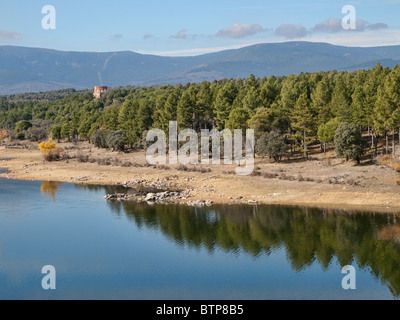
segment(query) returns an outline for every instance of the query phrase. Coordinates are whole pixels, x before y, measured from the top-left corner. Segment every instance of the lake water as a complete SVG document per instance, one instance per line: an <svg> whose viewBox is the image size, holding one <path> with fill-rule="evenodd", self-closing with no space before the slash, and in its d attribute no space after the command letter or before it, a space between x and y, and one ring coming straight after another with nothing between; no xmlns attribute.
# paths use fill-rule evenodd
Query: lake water
<svg viewBox="0 0 400 320"><path fill-rule="evenodd" d="M397 299L400 295L400 217L392 214L352 213L273 206L216 206L209 208L194 208L176 205L150 205L125 203L106 203L103 198L106 193L122 191L112 187L86 186L69 184L17 181L0 179L0 299L204 299L208 300L287 299ZM49 264L56 268L57 290L43 291L41 268ZM342 268L345 264L356 267L357 289L345 291L342 287Z"/></svg>

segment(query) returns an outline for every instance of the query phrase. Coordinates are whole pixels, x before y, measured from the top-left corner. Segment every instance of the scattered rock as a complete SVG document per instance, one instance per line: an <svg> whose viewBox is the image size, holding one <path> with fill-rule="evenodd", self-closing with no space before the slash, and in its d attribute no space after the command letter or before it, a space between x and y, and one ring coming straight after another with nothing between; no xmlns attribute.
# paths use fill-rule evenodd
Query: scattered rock
<svg viewBox="0 0 400 320"><path fill-rule="evenodd" d="M195 201L189 201L187 204L190 206L197 207L212 206L213 202L210 200L199 200Z"/></svg>
<svg viewBox="0 0 400 320"><path fill-rule="evenodd" d="M157 195L153 193L149 193L145 198L145 201L149 202L153 201L156 201L157 199Z"/></svg>
<svg viewBox="0 0 400 320"><path fill-rule="evenodd" d="M123 194L118 193L120 194L109 194L104 197L105 200L108 201L113 202L117 202L128 201L133 199L133 195Z"/></svg>

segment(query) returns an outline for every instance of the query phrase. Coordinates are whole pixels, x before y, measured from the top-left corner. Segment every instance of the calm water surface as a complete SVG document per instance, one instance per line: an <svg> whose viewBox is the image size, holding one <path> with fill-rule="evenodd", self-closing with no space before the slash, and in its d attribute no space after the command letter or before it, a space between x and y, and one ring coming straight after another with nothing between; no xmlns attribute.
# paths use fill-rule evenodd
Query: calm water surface
<svg viewBox="0 0 400 320"><path fill-rule="evenodd" d="M106 203L103 198L106 193L121 191L111 187L80 186L71 184L30 182L0 179L0 299L243 299L397 299L400 295L400 217L392 214L355 213L351 214L329 211L271 206L218 206L202 209L183 206L144 205ZM45 292L41 286L42 277L41 270L44 265L53 265L57 272L57 290ZM357 271L357 291L344 291L341 284L343 277L341 270L344 265L353 265Z"/></svg>

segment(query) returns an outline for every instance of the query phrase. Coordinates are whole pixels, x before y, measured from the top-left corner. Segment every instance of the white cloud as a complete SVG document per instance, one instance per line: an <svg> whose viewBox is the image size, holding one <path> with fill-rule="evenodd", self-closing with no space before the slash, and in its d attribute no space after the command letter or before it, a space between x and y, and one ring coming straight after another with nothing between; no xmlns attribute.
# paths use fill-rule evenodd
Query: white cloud
<svg viewBox="0 0 400 320"><path fill-rule="evenodd" d="M383 46L400 45L400 30L386 30L385 32L381 32L372 30L367 30L364 32L345 32L333 34L326 35L320 34L313 34L309 36L306 40L312 42L324 42L332 44L353 47L362 47Z"/></svg>
<svg viewBox="0 0 400 320"><path fill-rule="evenodd" d="M116 41L120 40L124 37L123 36L122 34L116 34L111 36L111 40Z"/></svg>
<svg viewBox="0 0 400 320"><path fill-rule="evenodd" d="M138 51L138 53L145 54L165 56L194 56L202 54L213 53L222 51L227 50L239 49L248 46L257 44L260 42L251 42L253 43L240 44L236 45L216 47L200 48L195 48L178 50L164 51Z"/></svg>
<svg viewBox="0 0 400 320"><path fill-rule="evenodd" d="M345 31L349 31L351 30L344 30L342 26L342 20L340 19L331 17L327 20L316 25L310 32L323 33L336 33ZM388 25L384 23L378 23L372 24L359 18L356 22L356 29L350 31L361 32L368 30L376 30L387 29Z"/></svg>
<svg viewBox="0 0 400 320"><path fill-rule="evenodd" d="M18 33L11 31L0 30L0 40L19 40L21 37L22 36Z"/></svg>
<svg viewBox="0 0 400 320"><path fill-rule="evenodd" d="M305 27L299 24L298 25L290 24L282 24L282 25L278 27L275 31L276 36L284 37L287 39L295 39L302 38L306 36L307 36L307 31Z"/></svg>
<svg viewBox="0 0 400 320"><path fill-rule="evenodd" d="M182 40L187 39L187 31L188 30L184 29L180 31L174 36L172 37L175 39L177 39Z"/></svg>
<svg viewBox="0 0 400 320"><path fill-rule="evenodd" d="M255 34L266 31L264 28L263 28L258 24L242 24L236 23L238 24L235 24L230 27L220 30L216 35L217 37L234 38L242 38L255 35Z"/></svg>
<svg viewBox="0 0 400 320"><path fill-rule="evenodd" d="M321 42L351 47L370 47L381 46L400 45L400 30L387 30L383 33L372 30L368 30L364 32L348 32L324 34L320 33L308 33L305 41L314 42ZM273 36L274 35L268 35L268 37L248 42L230 46L212 47L194 48L178 50L164 51L138 51L138 53L165 56L193 56L227 50L238 49L249 46L264 43L281 43L286 41Z"/></svg>
<svg viewBox="0 0 400 320"><path fill-rule="evenodd" d="M342 22L342 20L340 19L334 18L332 17L327 20L316 25L312 30L313 32L317 32L334 33L343 31Z"/></svg>
<svg viewBox="0 0 400 320"><path fill-rule="evenodd" d="M371 24L367 27L371 30L376 30L387 29L388 27L388 25L384 23L377 23L375 24Z"/></svg>

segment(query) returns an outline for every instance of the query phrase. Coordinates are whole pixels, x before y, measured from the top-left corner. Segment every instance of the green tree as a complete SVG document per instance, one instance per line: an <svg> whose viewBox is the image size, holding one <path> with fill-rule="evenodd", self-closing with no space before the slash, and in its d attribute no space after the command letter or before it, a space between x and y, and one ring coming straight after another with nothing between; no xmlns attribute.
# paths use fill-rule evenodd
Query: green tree
<svg viewBox="0 0 400 320"><path fill-rule="evenodd" d="M267 80L262 86L260 92L260 96L261 102L263 107L271 107L272 104L279 98L280 90L281 89L277 78L273 76L269 76Z"/></svg>
<svg viewBox="0 0 400 320"><path fill-rule="evenodd" d="M365 107L366 103L366 95L365 95L363 87L362 88L361 86L356 88L352 96L351 113L351 118L352 122L365 127L368 125L368 115L366 111L367 111Z"/></svg>
<svg viewBox="0 0 400 320"><path fill-rule="evenodd" d="M115 151L125 151L126 137L123 131L119 130L115 131L112 131L107 133L105 139L106 144L108 148L112 148L114 152Z"/></svg>
<svg viewBox="0 0 400 320"><path fill-rule="evenodd" d="M90 140L92 144L93 144L98 148L107 148L106 137L106 136L108 132L104 130L96 130L91 136Z"/></svg>
<svg viewBox="0 0 400 320"><path fill-rule="evenodd" d="M244 130L248 128L248 121L250 117L248 110L244 108L233 109L229 116L228 120L226 121L225 128L232 130L239 129Z"/></svg>
<svg viewBox="0 0 400 320"><path fill-rule="evenodd" d="M400 108L399 110L400 102L400 66L396 66L385 78L385 79L378 89L375 111L374 123L378 132L386 135L386 153L389 153L389 133L392 129L393 135L393 156L395 153L395 129L400 121Z"/></svg>
<svg viewBox="0 0 400 320"><path fill-rule="evenodd" d="M226 120L229 116L232 110L234 100L236 100L237 90L232 81L230 81L222 87L219 91L214 104L215 116L215 120L217 129L221 130L225 128L225 124Z"/></svg>
<svg viewBox="0 0 400 320"><path fill-rule="evenodd" d="M22 120L18 122L17 121L16 126L14 131L16 134L16 138L21 140L25 139L28 128L29 129L33 127L32 123L26 120Z"/></svg>
<svg viewBox="0 0 400 320"><path fill-rule="evenodd" d="M212 95L211 86L209 82L203 82L200 87L200 89L196 97L196 120L195 130L205 129L208 128L212 129L212 114L213 116L212 107Z"/></svg>
<svg viewBox="0 0 400 320"><path fill-rule="evenodd" d="M180 88L177 88L169 95L165 104L164 109L162 113L161 120L161 124L160 129L165 130L163 131L168 132L169 124L170 121L177 121L177 110L181 95L181 91Z"/></svg>
<svg viewBox="0 0 400 320"><path fill-rule="evenodd" d="M193 128L195 120L194 117L195 110L196 106L196 101L194 96L193 98L193 92L190 92L190 90L186 90L182 95L182 96L179 102L177 110L177 117L178 125L181 129L192 128Z"/></svg>
<svg viewBox="0 0 400 320"><path fill-rule="evenodd" d="M272 132L268 133L265 133L258 139L256 149L257 154L261 156L268 156L272 158L277 162L281 161L282 157L286 154L287 150L287 145L284 136L276 132Z"/></svg>
<svg viewBox="0 0 400 320"><path fill-rule="evenodd" d="M332 95L331 105L331 109L335 116L339 118L344 121L351 119L351 113L350 109L351 101L351 95L349 94L349 90L346 86L344 79L343 79L345 75L341 74L336 76L335 80L335 84Z"/></svg>
<svg viewBox="0 0 400 320"><path fill-rule="evenodd" d="M72 132L71 126L69 122L67 122L62 125L61 131L60 133L62 138L66 138L70 141L71 140Z"/></svg>
<svg viewBox="0 0 400 320"><path fill-rule="evenodd" d="M320 140L320 141L324 143L324 153L326 156L326 144L334 141L335 137L336 130L338 129L340 122L339 118L334 118L327 123L320 126L318 132L318 136Z"/></svg>
<svg viewBox="0 0 400 320"><path fill-rule="evenodd" d="M137 142L139 135L139 131L137 117L140 107L139 102L136 100L132 101L132 100L125 101L120 109L118 117L118 124L119 122L118 128L123 131L127 139L127 144L131 147Z"/></svg>
<svg viewBox="0 0 400 320"><path fill-rule="evenodd" d="M248 109L250 113L254 115L257 109L261 107L262 105L262 101L260 97L260 91L253 87L249 87L251 88L247 89L247 93L245 97L244 97L242 101L242 105L243 107Z"/></svg>
<svg viewBox="0 0 400 320"><path fill-rule="evenodd" d="M137 126L137 135L138 137L142 137L143 132L144 132L150 129L153 123L154 102L150 99L141 99L139 102L139 107L136 118Z"/></svg>
<svg viewBox="0 0 400 320"><path fill-rule="evenodd" d="M308 146L314 141L315 137L315 129L314 131L315 121L312 112L310 108L310 102L308 98L306 93L302 93L296 103L295 107L292 113L292 128L294 131L290 138L296 141L300 141L300 145L297 149L304 154L304 158L308 159Z"/></svg>
<svg viewBox="0 0 400 320"><path fill-rule="evenodd" d="M361 162L361 158L364 154L366 150L367 146L367 142L363 139L362 134L360 128L357 124L349 123L341 123L336 131L335 136L335 145L337 156L340 158L344 158L348 161L350 159L354 159L359 165Z"/></svg>
<svg viewBox="0 0 400 320"><path fill-rule="evenodd" d="M118 121L119 115L119 109L117 106L114 106L106 108L103 114L103 125L109 130L117 130L119 125Z"/></svg>
<svg viewBox="0 0 400 320"><path fill-rule="evenodd" d="M318 117L318 125L324 124L328 122L332 119L331 104L330 106L331 96L331 92L328 81L327 76L324 76L322 80L318 83L315 89L311 95L311 101L313 109L317 111Z"/></svg>

